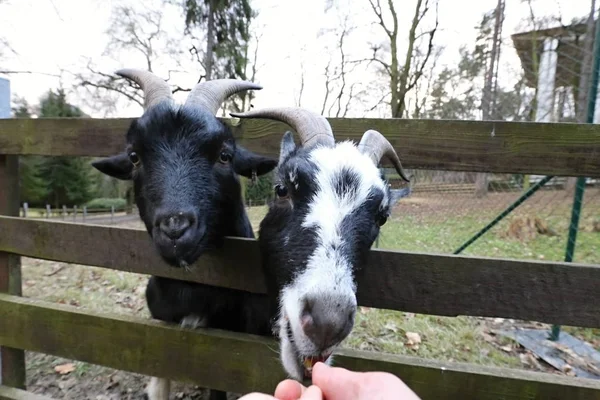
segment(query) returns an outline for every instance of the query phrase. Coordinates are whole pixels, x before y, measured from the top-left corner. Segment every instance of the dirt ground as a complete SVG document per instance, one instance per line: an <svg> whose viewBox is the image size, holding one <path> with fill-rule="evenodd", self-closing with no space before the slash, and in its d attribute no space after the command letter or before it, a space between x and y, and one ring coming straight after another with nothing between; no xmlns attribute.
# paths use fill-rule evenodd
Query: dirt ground
<svg viewBox="0 0 600 400"><path fill-rule="evenodd" d="M101 312L149 317L145 304L144 293L147 276L90 267L23 258L23 290L25 296ZM143 399L148 377L50 356L27 352L27 390L59 399L87 400L126 399ZM463 328L474 330L478 347L477 359L466 358L467 362L488 363L489 353L501 354L494 365L499 365L561 374L520 346L494 334L499 329L522 327L550 327L539 323L486 318L461 317L465 324ZM439 195L429 194L404 199L398 206L394 213L426 218L467 215L473 211L473 197L467 194ZM521 213L529 209L556 212L563 206L568 213L572 198L569 194L547 191L538 194L522 208ZM369 329L369 309L362 309L362 329L357 329L357 335L361 335L359 344L350 346L369 350L386 350L377 344L378 331ZM501 210L517 198L514 193L493 193L485 200L477 200L476 210ZM387 321L386 332L391 332L394 341L400 341L401 347L405 347L404 325L409 326L415 314L396 312L393 317L394 324L401 327L392 329ZM173 383L171 399L203 399L204 391L193 385ZM432 329L457 323L456 319L432 317L425 322ZM573 332L599 349L600 337L597 332ZM592 203L600 199L600 189L586 192L587 200ZM137 221L118 222L118 226L142 229L141 223ZM473 352L470 342L457 342L455 347L460 347L462 353ZM258 212L251 213L252 224L256 227L265 208L261 208ZM373 317L373 324L378 319L387 318L387 314L379 314ZM451 355L443 359L450 361L464 361Z"/></svg>

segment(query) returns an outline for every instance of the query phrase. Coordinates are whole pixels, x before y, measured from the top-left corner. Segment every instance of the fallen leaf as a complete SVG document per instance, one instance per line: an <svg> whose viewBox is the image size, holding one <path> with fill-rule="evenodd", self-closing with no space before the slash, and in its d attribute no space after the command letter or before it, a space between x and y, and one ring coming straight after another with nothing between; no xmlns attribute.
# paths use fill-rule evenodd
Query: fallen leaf
<svg viewBox="0 0 600 400"><path fill-rule="evenodd" d="M537 359L537 357L533 354L529 352L525 352L527 353L523 353L519 354L520 361L525 365L539 370L543 370L543 368Z"/></svg>
<svg viewBox="0 0 600 400"><path fill-rule="evenodd" d="M411 341L416 344L421 343L421 338L419 334L414 332L406 332L406 336L409 341Z"/></svg>
<svg viewBox="0 0 600 400"><path fill-rule="evenodd" d="M55 372L56 372L62 375L69 374L69 373L74 371L76 369L75 368L74 364L70 363L67 364L59 365L54 368Z"/></svg>
<svg viewBox="0 0 600 400"><path fill-rule="evenodd" d="M562 371L568 375L573 376L575 375L575 373L572 366L568 364L566 364L562 367Z"/></svg>
<svg viewBox="0 0 600 400"><path fill-rule="evenodd" d="M418 346L421 342L421 338L419 334L414 332L406 332L407 342L404 344L414 350L418 350L420 346Z"/></svg>
<svg viewBox="0 0 600 400"><path fill-rule="evenodd" d="M514 348L510 345L504 345L506 346L501 346L500 349L506 352L511 352L513 349Z"/></svg>

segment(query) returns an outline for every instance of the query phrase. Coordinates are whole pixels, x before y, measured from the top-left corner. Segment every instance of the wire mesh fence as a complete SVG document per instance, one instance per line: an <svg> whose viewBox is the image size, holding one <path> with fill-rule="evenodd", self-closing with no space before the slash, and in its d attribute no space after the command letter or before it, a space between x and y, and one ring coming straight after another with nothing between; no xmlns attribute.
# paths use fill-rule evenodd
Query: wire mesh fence
<svg viewBox="0 0 600 400"><path fill-rule="evenodd" d="M379 247L419 251L513 258L527 258L600 264L600 180L582 177L578 194L583 194L581 210L574 208L579 177L554 177L474 241L468 242L545 176L415 170L410 197L401 199L396 208L398 223L384 228L378 242ZM542 3L525 1L530 15L522 18L523 30L511 32L501 27L506 16L505 1L499 0L496 8L485 14L478 28L479 32L474 50L463 50L459 64L445 67L447 81L437 81L446 98L439 96L439 90L429 93L432 112L427 116L435 118L504 120L557 123L562 122L597 123L600 115L596 106L597 90L597 25L595 1L590 2L589 15L584 14L569 23L564 22L557 7L548 11L543 18L536 17ZM466 111L456 104L467 104L475 107ZM573 257L566 256L568 246L574 251ZM398 180L391 180L392 187L398 184ZM578 225L570 226L578 218Z"/></svg>
<svg viewBox="0 0 600 400"><path fill-rule="evenodd" d="M480 197L475 196L477 172L419 171L415 175L410 196L400 199L394 210L394 223L383 227L378 246L382 248L443 253L455 253L464 244L521 197L528 189L520 175L490 174L487 195ZM570 183L569 177L553 177L537 191L461 252L461 254L507 258L536 259L555 261L564 261L568 240L577 240L574 262L600 264L600 180L587 178L576 239L569 238L569 234L575 189ZM530 176L530 184L534 184L545 177Z"/></svg>

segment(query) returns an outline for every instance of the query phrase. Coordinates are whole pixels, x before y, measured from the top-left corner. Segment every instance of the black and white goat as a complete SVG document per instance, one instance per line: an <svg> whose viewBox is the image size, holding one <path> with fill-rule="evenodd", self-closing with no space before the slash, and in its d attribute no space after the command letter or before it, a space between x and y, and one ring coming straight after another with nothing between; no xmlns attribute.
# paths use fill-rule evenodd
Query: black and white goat
<svg viewBox="0 0 600 400"><path fill-rule="evenodd" d="M363 272L370 249L382 226L389 217L392 200L388 184L378 170L378 165L383 157L389 158L402 178L408 182L394 148L380 133L372 130L366 131L357 147L351 140L335 144L330 125L324 117L300 108L272 108L231 114L241 118L266 118L288 123L300 137L301 146L296 146L291 131L285 134L281 143L275 190L277 196L260 225L259 240L265 273L275 324L273 333L279 336L281 361L288 374L298 380L310 378L313 365L318 361L330 362L332 352L352 331L357 305L357 277Z"/></svg>
<svg viewBox="0 0 600 400"><path fill-rule="evenodd" d="M96 168L107 175L124 180L133 180L136 201L140 216L160 255L172 266L186 268L193 263L204 253L219 246L226 236L255 237L244 207L238 175L249 177L265 174L276 166L277 160L255 154L237 145L229 128L218 120L215 115L223 101L233 93L262 87L249 82L226 79L199 83L191 92L182 106L174 104L169 84L147 71L124 69L116 73L137 83L143 90L145 97L144 114L133 121L126 135L126 148L123 153L94 162ZM152 317L167 322L196 327L208 327L266 335L270 334L269 313L266 296L240 291L152 276L147 284L146 297ZM146 392L151 400L167 400L169 395L170 381L153 377ZM211 391L211 398L225 399L225 392Z"/></svg>

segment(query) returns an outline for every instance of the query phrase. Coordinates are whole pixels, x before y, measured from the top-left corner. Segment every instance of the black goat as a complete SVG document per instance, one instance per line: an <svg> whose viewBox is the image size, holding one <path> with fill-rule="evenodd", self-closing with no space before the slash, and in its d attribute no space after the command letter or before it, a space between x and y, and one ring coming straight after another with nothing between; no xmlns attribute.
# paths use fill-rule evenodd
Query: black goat
<svg viewBox="0 0 600 400"><path fill-rule="evenodd" d="M218 120L215 115L223 101L232 94L245 90L262 88L253 83L228 79L199 83L193 90L184 105L174 105L171 90L166 82L147 71L124 69L116 73L137 83L143 89L145 96L144 114L133 121L126 135L127 146L123 153L94 162L94 167L105 174L123 180L133 180L136 205L148 232L162 258L172 266L186 268L193 263L205 252L220 246L225 236L255 237L244 207L238 175L250 177L267 173L277 165L276 160L255 154L237 145L229 128ZM147 303L153 318L192 327L208 327L266 335L270 334L269 313L266 296L240 291L158 277L150 277L146 292ZM153 377L146 393L150 399L168 400L170 381ZM211 398L225 399L225 393L211 390Z"/></svg>
<svg viewBox="0 0 600 400"><path fill-rule="evenodd" d="M383 156L389 158L402 178L407 181L399 159L391 144L378 132L371 130L365 132L358 146L349 141L336 144L329 123L324 117L299 108L273 108L230 115L243 118L266 118L288 123L301 138L301 146L297 147L290 131L282 139L277 173L276 196L260 226L259 237L263 266L273 313L277 320L274 331L278 331L281 359L285 369L294 379L310 378L313 365L318 361L330 362L332 352L352 331L357 306L356 293L357 288L356 279L366 263L370 248L390 214L392 201L389 186L377 167Z"/></svg>

